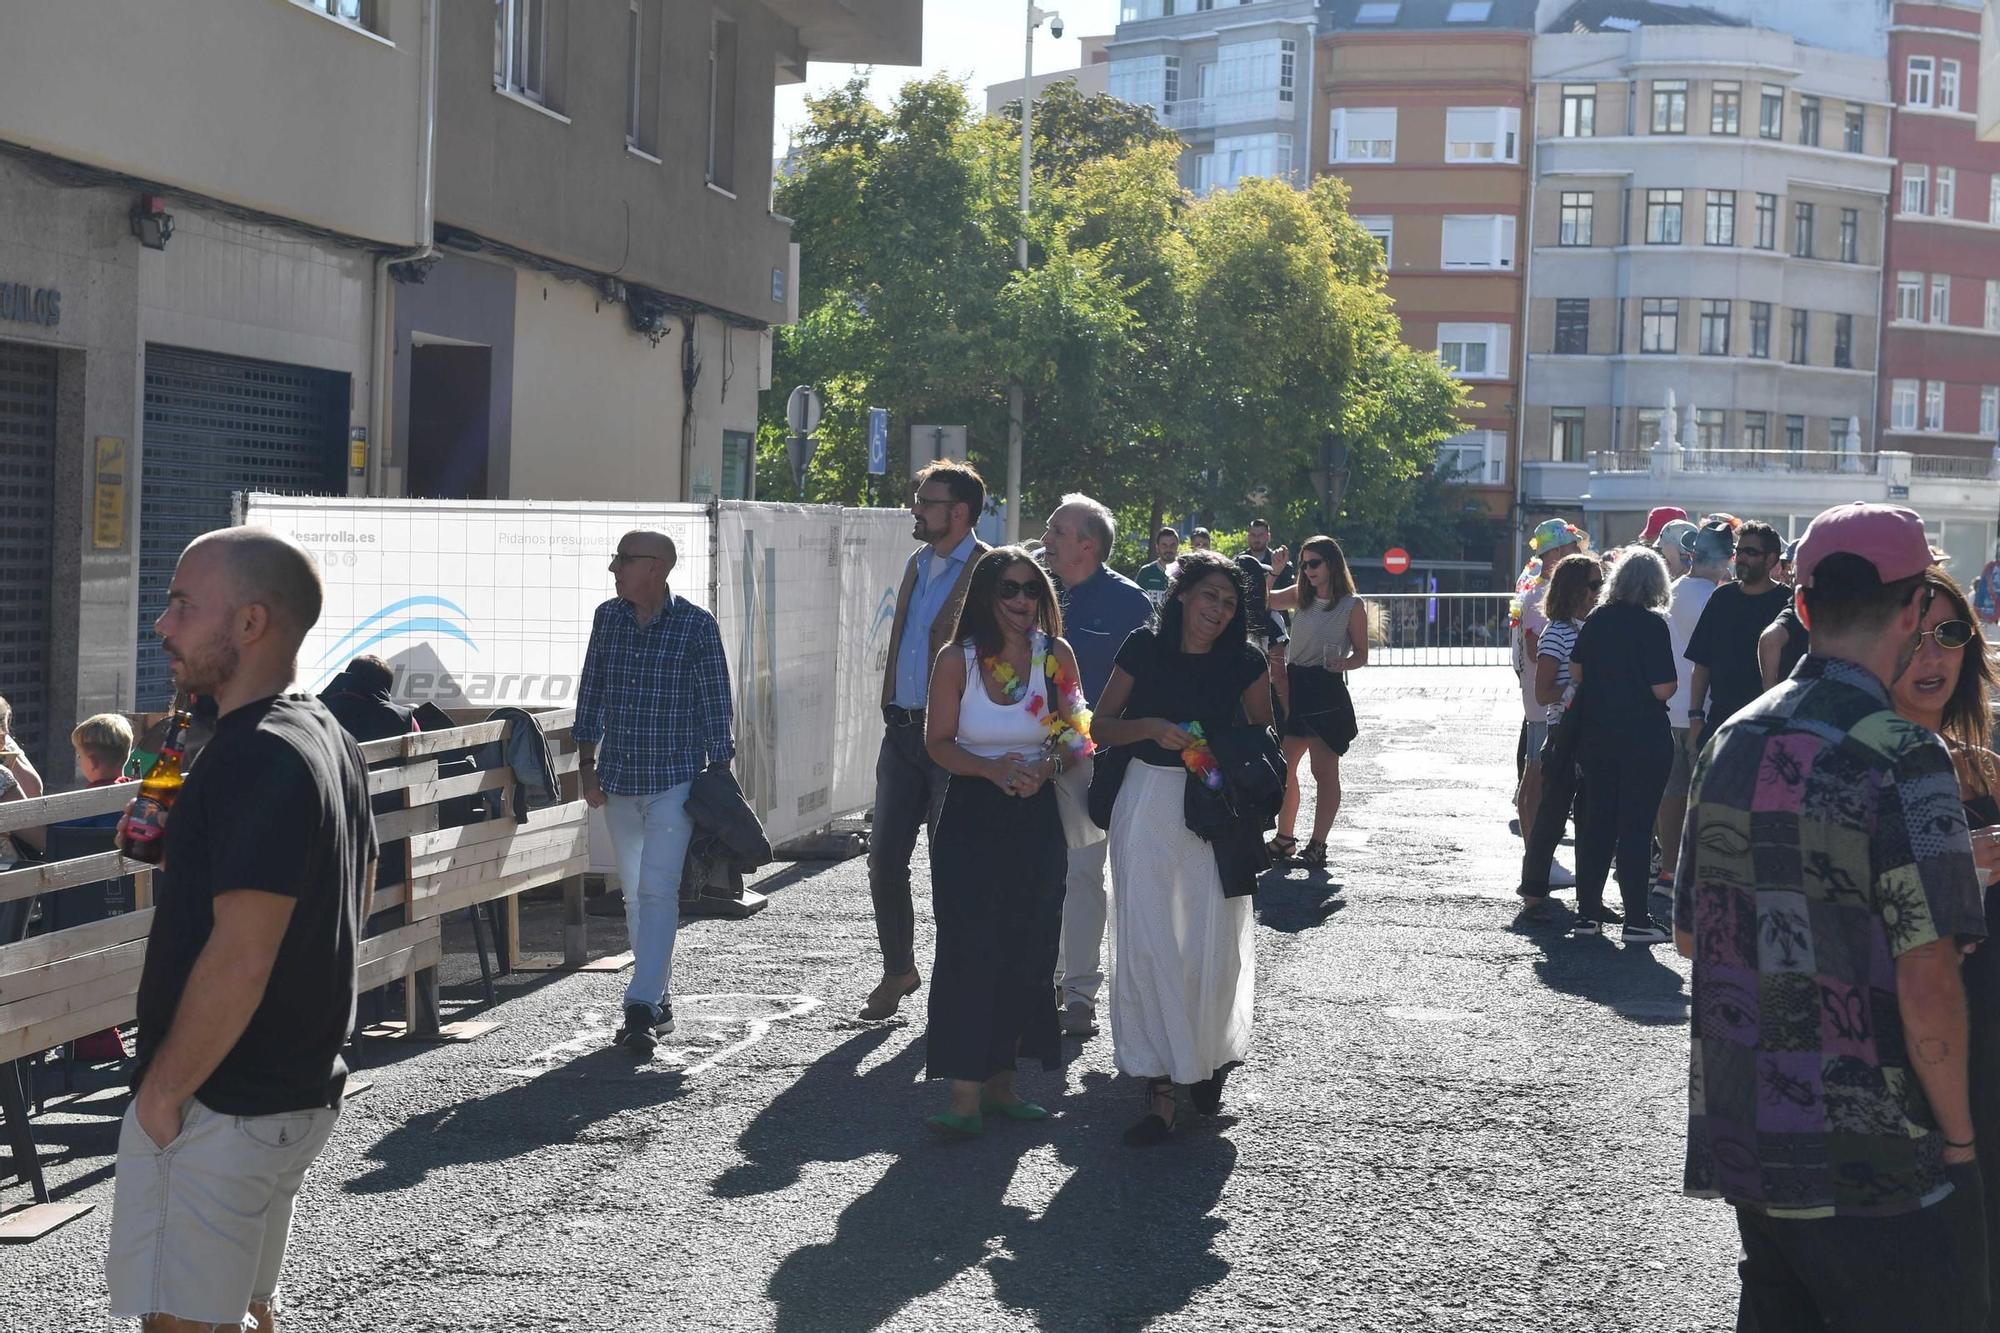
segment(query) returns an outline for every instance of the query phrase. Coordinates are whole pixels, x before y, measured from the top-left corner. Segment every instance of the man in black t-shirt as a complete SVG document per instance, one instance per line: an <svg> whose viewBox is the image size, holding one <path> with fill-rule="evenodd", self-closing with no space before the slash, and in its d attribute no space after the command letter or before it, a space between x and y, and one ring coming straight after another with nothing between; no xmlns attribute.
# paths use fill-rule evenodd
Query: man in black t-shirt
<svg viewBox="0 0 2000 1333"><path fill-rule="evenodd" d="M201 536L183 552L157 629L178 687L216 700L216 731L192 767L167 819L162 867L137 999L138 1068L120 1139L107 1271L112 1314L146 1319L148 1328L235 1326L252 1317L268 1329L296 1195L333 1129L347 1072L340 1053L354 1020L357 940L372 886L376 849L364 770L355 744L321 702L291 693L298 647L320 613L321 587L310 555L265 528L239 527Z"/></svg>
<svg viewBox="0 0 2000 1333"><path fill-rule="evenodd" d="M1731 716L1759 696L1764 690L1758 652L1759 637L1790 601L1792 589L1772 579L1782 552L1782 541L1770 525L1755 521L1742 524L1736 535L1736 582L1721 585L1710 599L1689 640L1684 656L1693 665L1688 687L1689 745L1696 749Z"/></svg>

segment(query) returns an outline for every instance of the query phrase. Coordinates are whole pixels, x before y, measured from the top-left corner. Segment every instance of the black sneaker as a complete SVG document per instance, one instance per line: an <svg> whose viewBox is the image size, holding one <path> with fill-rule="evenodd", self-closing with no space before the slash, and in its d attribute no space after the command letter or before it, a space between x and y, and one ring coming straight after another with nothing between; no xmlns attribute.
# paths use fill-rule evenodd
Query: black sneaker
<svg viewBox="0 0 2000 1333"><path fill-rule="evenodd" d="M1662 942L1670 938L1669 933L1657 923L1649 919L1629 921L1623 926L1622 939L1626 944L1648 944Z"/></svg>
<svg viewBox="0 0 2000 1333"><path fill-rule="evenodd" d="M614 1034L613 1042L642 1057L648 1057L656 1050L657 1042L654 1032L654 1014L649 1005L635 1003L625 1006L623 1026Z"/></svg>
<svg viewBox="0 0 2000 1333"><path fill-rule="evenodd" d="M670 1001L663 1003L660 1014L650 1027L655 1037L664 1037L673 1035L676 1030L676 1023Z"/></svg>
<svg viewBox="0 0 2000 1333"><path fill-rule="evenodd" d="M1618 911L1600 903L1590 907L1578 909L1580 915L1587 915L1596 922L1602 925L1619 925L1623 923L1623 917Z"/></svg>
<svg viewBox="0 0 2000 1333"><path fill-rule="evenodd" d="M1595 919L1585 916L1579 916L1570 928L1570 934L1575 937L1596 936L1602 934L1602 925Z"/></svg>

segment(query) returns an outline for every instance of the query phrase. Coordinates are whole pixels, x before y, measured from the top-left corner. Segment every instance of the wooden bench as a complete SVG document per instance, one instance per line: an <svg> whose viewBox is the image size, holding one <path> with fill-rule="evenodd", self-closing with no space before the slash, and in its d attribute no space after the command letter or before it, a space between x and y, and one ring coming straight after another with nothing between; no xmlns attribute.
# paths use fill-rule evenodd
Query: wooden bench
<svg viewBox="0 0 2000 1333"><path fill-rule="evenodd" d="M565 966L584 966L583 881L589 862L588 809L574 794L577 757L568 737L575 710L556 710L538 715L568 799L514 822L511 771L504 767L440 778L438 756L505 740L506 722L483 722L362 745L371 793L402 792L402 809L375 818L380 843L402 842L404 884L378 891L356 956L361 991L403 982L406 1022L393 1026L400 1036L473 1036L467 1025L440 1026L436 971L443 957L441 918L448 912L505 898L508 919L500 954L501 971L533 965L519 954L518 894L531 888L563 881L565 894ZM18 1060L132 1020L152 912L153 868L113 851L0 872L0 907L127 875L135 876L135 911L13 942L0 942L0 1115L5 1115L15 1174L32 1188L36 1206L0 1215L0 1241L33 1239L90 1210L88 1205L50 1203L27 1118ZM127 783L0 805L0 833L121 810L137 789ZM503 812L496 818L457 827L442 827L440 803L486 790L499 793Z"/></svg>

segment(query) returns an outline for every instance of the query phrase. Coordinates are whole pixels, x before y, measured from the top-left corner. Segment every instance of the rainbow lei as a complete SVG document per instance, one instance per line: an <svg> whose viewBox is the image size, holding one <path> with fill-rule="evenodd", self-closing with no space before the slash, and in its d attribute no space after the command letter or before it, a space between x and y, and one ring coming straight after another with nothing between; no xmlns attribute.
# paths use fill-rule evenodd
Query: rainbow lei
<svg viewBox="0 0 2000 1333"><path fill-rule="evenodd" d="M1199 722L1193 721L1186 723L1183 729L1194 737L1193 742L1181 751L1183 763L1190 773L1198 777L1209 790L1220 790L1223 785L1223 777L1218 762Z"/></svg>
<svg viewBox="0 0 2000 1333"><path fill-rule="evenodd" d="M1028 712L1039 720L1053 744L1060 746L1077 760L1089 756L1096 748L1089 734L1092 712L1084 701L1077 678L1063 668L1058 657L1052 651L1045 654L1042 664L1047 676L1061 693L1068 715L1049 707L1040 692L1029 697L1026 685L1008 663L994 655L982 659L988 672L1013 704L1028 698Z"/></svg>

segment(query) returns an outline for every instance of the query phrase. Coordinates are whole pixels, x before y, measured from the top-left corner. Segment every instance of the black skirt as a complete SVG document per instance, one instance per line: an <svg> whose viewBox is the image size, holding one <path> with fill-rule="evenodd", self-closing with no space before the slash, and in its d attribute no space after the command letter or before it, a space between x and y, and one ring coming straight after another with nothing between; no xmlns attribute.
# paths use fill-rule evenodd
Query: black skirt
<svg viewBox="0 0 2000 1333"><path fill-rule="evenodd" d="M928 999L927 1077L982 1081L1016 1066L1017 1058L1038 1058L1047 1070L1061 1066L1061 1039L1053 984L1059 946L1068 851L1054 788L1047 784L1031 798L1013 798L985 779L952 776L930 849L936 946Z"/></svg>
<svg viewBox="0 0 2000 1333"><path fill-rule="evenodd" d="M1344 674L1313 666L1287 665L1287 674L1290 691L1290 707L1287 713L1282 734L1286 736L1322 740L1338 754L1344 755L1358 734L1358 725Z"/></svg>

